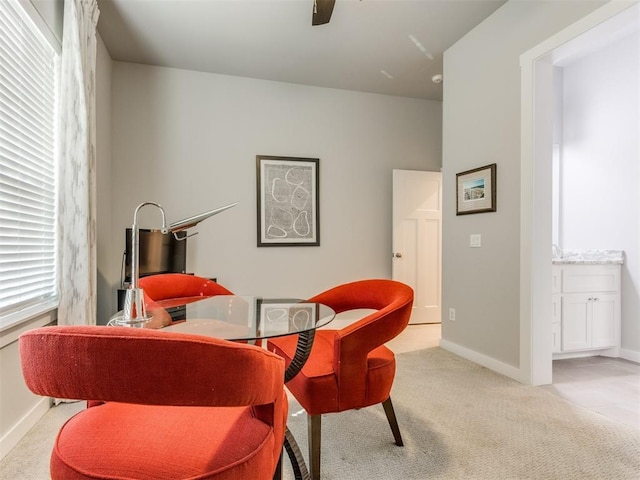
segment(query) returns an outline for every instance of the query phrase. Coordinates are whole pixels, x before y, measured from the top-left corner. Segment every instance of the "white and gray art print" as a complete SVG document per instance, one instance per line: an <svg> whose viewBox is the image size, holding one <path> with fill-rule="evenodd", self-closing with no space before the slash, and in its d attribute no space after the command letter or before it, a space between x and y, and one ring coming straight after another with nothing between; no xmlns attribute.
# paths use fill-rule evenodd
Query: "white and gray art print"
<svg viewBox="0 0 640 480"><path fill-rule="evenodd" d="M300 245L315 246L319 245L318 213L318 159L265 156L257 156L258 238L258 246L296 246Z"/></svg>

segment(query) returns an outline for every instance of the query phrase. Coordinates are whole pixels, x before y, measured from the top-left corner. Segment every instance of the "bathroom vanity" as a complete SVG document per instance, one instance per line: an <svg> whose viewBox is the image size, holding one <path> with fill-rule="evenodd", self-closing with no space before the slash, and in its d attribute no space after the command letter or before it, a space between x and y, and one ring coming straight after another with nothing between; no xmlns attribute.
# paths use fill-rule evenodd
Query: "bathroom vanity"
<svg viewBox="0 0 640 480"><path fill-rule="evenodd" d="M621 321L621 300L620 289L621 266L623 262L623 252L610 250L565 250L554 256L552 262L552 289L553 317L552 322L554 359L594 355L619 356Z"/></svg>

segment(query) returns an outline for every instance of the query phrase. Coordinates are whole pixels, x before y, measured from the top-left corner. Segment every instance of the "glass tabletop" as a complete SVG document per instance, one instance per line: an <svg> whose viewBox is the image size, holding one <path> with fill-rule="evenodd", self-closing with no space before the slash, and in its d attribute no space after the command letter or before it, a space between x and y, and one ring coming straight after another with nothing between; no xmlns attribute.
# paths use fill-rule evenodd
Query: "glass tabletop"
<svg viewBox="0 0 640 480"><path fill-rule="evenodd" d="M152 319L143 326L147 328L154 328L186 333L206 335L229 340L255 340L288 335L314 330L328 324L335 318L335 311L328 306L318 303L312 303L297 299L264 298L260 297L231 295L217 295L212 297L194 297L183 300L171 300L155 302L147 306L147 313Z"/></svg>

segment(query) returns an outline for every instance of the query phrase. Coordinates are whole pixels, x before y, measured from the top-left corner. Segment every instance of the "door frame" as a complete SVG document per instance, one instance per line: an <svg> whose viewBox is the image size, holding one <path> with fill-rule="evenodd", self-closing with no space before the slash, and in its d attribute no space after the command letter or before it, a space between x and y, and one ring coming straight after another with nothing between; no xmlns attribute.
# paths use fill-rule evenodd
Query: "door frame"
<svg viewBox="0 0 640 480"><path fill-rule="evenodd" d="M553 65L570 56L590 49L592 44L613 35L624 25L640 24L640 0L626 1L611 1L520 56L521 74L521 147L520 302L520 381L535 385L552 383L551 325L549 320L551 309L551 158L552 139L549 124L553 90Z"/></svg>

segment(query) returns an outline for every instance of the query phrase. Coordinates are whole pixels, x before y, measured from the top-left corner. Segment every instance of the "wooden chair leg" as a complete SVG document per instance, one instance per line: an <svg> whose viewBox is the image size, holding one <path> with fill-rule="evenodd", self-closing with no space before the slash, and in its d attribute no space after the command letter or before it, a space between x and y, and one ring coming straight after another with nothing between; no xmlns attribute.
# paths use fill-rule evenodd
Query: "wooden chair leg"
<svg viewBox="0 0 640 480"><path fill-rule="evenodd" d="M388 420L390 426L393 433L396 445L403 446L403 442L397 421L393 406L390 397L382 403L384 410Z"/></svg>
<svg viewBox="0 0 640 480"><path fill-rule="evenodd" d="M320 478L321 439L321 415L308 415L308 432L309 454L309 468L311 480L319 480Z"/></svg>

